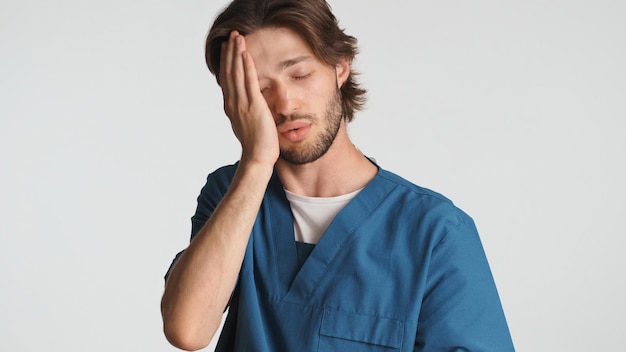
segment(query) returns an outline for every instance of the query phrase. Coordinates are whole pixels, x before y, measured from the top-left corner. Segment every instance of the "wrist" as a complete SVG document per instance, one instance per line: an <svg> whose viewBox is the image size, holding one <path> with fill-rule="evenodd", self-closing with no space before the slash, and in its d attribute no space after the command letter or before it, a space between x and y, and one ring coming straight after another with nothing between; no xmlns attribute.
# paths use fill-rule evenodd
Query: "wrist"
<svg viewBox="0 0 626 352"><path fill-rule="evenodd" d="M237 176L239 177L246 178L251 177L255 179L266 179L268 182L274 171L275 161L262 160L250 158L242 157L239 163L237 170Z"/></svg>

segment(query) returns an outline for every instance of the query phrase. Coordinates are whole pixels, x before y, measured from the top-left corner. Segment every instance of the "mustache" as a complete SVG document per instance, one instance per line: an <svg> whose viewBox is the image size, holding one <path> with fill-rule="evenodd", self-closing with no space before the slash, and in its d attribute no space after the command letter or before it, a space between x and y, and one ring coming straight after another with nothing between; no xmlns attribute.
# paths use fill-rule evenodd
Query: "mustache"
<svg viewBox="0 0 626 352"><path fill-rule="evenodd" d="M309 114L296 113L288 115L283 115L281 114L276 121L276 125L277 127L285 123L290 121L301 120L315 121L316 119L314 114Z"/></svg>

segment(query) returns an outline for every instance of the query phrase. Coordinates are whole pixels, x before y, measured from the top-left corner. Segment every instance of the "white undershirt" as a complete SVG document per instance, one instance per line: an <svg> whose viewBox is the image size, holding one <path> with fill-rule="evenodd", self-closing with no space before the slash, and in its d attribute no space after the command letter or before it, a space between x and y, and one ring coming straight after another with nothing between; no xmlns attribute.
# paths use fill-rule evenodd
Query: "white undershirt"
<svg viewBox="0 0 626 352"><path fill-rule="evenodd" d="M312 244L316 244L322 236L334 218L361 190L360 189L351 193L335 197L310 197L298 195L285 190L287 199L290 203L292 212L294 219L294 231L296 241Z"/></svg>

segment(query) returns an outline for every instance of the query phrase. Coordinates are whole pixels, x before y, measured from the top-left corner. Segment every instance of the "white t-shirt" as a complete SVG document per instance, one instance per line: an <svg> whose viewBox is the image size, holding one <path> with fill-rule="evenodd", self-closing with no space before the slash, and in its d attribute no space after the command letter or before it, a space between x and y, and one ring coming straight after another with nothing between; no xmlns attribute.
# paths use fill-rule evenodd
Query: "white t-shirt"
<svg viewBox="0 0 626 352"><path fill-rule="evenodd" d="M351 193L335 197L310 197L298 195L285 190L287 199L290 203L292 212L294 219L294 231L296 241L312 244L316 244L339 211L340 211L362 190L360 189Z"/></svg>

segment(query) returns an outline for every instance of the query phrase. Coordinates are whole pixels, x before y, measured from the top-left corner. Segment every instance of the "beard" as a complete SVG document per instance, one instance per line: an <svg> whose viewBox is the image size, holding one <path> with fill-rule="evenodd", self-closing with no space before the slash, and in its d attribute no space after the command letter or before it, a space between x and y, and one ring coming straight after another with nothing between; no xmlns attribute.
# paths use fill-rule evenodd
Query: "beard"
<svg viewBox="0 0 626 352"><path fill-rule="evenodd" d="M317 136L315 140L305 147L297 146L290 148L280 148L280 158L294 165L301 165L313 162L317 160L327 152L333 143L339 131L343 117L340 90L337 88L334 95L328 99L326 106L324 119L326 123L326 127L322 133ZM303 119L311 121L315 124L316 120L315 115L306 115L294 114L282 120L290 120Z"/></svg>

